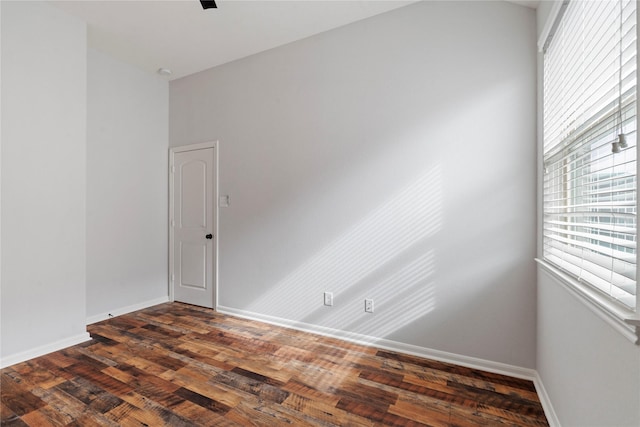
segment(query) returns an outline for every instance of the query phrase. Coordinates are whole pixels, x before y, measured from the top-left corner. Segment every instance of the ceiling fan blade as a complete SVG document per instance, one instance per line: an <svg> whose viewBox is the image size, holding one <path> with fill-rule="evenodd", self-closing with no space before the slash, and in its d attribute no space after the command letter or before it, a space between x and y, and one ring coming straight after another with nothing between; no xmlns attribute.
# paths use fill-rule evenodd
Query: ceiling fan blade
<svg viewBox="0 0 640 427"><path fill-rule="evenodd" d="M217 8L217 6L214 0L200 0L201 6L202 4L203 9L216 8Z"/></svg>

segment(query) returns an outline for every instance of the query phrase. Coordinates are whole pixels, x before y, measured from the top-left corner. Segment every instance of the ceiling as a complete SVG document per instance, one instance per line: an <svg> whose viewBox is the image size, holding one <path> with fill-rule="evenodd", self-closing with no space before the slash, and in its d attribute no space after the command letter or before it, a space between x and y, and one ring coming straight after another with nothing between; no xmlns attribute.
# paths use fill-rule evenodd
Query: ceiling
<svg viewBox="0 0 640 427"><path fill-rule="evenodd" d="M415 1L396 0L217 0L217 9L202 10L199 0L105 0L67 1L49 0L50 3L87 22L90 46L101 50L150 72L155 72L160 68L170 69L172 74L166 78L175 79L304 38L410 4ZM535 7L538 2L533 0L515 1L529 7Z"/></svg>

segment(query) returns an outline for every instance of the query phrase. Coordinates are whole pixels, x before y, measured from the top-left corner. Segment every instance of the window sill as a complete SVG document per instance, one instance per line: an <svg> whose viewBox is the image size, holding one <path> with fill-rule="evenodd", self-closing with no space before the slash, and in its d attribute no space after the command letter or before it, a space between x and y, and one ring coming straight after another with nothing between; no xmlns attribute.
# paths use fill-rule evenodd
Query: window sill
<svg viewBox="0 0 640 427"><path fill-rule="evenodd" d="M541 259L535 258L536 262L548 273L553 277L573 295L595 314L602 319L636 345L640 345L640 315L624 308L602 296L596 291L555 267L549 263Z"/></svg>

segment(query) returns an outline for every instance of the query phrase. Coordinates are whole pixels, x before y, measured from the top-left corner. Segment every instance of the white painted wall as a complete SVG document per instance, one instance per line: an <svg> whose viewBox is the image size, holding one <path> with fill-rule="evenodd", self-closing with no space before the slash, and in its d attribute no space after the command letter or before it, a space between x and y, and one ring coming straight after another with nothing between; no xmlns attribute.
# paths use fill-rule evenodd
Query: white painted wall
<svg viewBox="0 0 640 427"><path fill-rule="evenodd" d="M86 135L86 28L84 23L46 4L35 2L2 2L1 33L2 79L1 83L2 119L2 186L1 317L2 365L25 353L72 343L88 338L85 329L85 271Z"/></svg>
<svg viewBox="0 0 640 427"><path fill-rule="evenodd" d="M538 271L538 348L537 369L562 427L640 426L640 347L634 344L603 321L570 294L551 276L543 270Z"/></svg>
<svg viewBox="0 0 640 427"><path fill-rule="evenodd" d="M559 2L562 0L546 0L540 2L536 10L537 32L539 37L542 33L545 25L554 6L554 4Z"/></svg>
<svg viewBox="0 0 640 427"><path fill-rule="evenodd" d="M220 195L229 194L231 206L220 210L219 306L365 334L427 348L529 368L535 367L535 172L536 26L534 10L502 2L422 2L172 82L170 86L170 144L174 146L220 139ZM335 292L335 306L323 307L323 291ZM375 299L375 314L364 314L364 297Z"/></svg>
<svg viewBox="0 0 640 427"><path fill-rule="evenodd" d="M537 316L537 370L559 421L563 427L640 426L640 346L635 345L612 328L566 290L555 279L542 269L538 267ZM538 32L542 29L554 2L542 2L537 12ZM538 155L541 155L541 131L538 143ZM542 73L542 57L539 56L539 73Z"/></svg>
<svg viewBox="0 0 640 427"><path fill-rule="evenodd" d="M168 246L168 81L155 74L150 74L94 49L88 50L87 178L87 315L90 320L106 317L106 313L119 313L122 309L168 298L167 262Z"/></svg>

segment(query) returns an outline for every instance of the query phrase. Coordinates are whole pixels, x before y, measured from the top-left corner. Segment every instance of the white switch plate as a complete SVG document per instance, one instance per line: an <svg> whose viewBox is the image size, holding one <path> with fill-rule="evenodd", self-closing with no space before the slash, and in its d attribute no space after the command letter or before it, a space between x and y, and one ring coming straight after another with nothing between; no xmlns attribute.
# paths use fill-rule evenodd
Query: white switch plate
<svg viewBox="0 0 640 427"><path fill-rule="evenodd" d="M374 312L374 304L373 299L365 299L365 312L372 313Z"/></svg>
<svg viewBox="0 0 640 427"><path fill-rule="evenodd" d="M219 197L219 206L222 207L229 207L229 195L224 195Z"/></svg>
<svg viewBox="0 0 640 427"><path fill-rule="evenodd" d="M324 295L324 305L327 306L333 306L333 293L331 292L325 292Z"/></svg>

